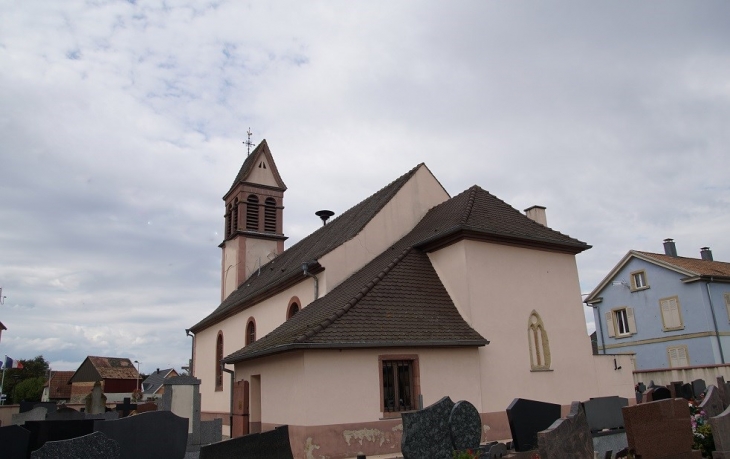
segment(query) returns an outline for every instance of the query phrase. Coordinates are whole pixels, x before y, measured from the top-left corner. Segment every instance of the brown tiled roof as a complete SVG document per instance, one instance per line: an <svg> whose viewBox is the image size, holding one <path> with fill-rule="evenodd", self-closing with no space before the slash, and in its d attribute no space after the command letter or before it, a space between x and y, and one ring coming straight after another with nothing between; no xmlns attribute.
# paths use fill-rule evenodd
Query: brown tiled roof
<svg viewBox="0 0 730 459"><path fill-rule="evenodd" d="M419 169L424 164L420 164L388 185L301 240L268 263L261 267L260 271L253 274L223 301L216 310L190 329L195 332L207 327L235 312L246 308L253 304L269 291L282 284L302 277L301 264L305 261L315 261L342 244L356 236L363 228Z"/></svg>
<svg viewBox="0 0 730 459"><path fill-rule="evenodd" d="M88 358L101 377L104 379L138 379L138 371L130 360L131 359L123 358L89 356Z"/></svg>
<svg viewBox="0 0 730 459"><path fill-rule="evenodd" d="M705 276L710 277L714 276L721 277L730 277L730 263L717 261L712 261L693 258L679 257L675 257L663 254L650 253L650 252L635 251L636 253L655 260L675 267L696 276Z"/></svg>
<svg viewBox="0 0 730 459"><path fill-rule="evenodd" d="M48 383L49 389L49 399L70 399L72 386L69 383L70 378L74 375L74 371L51 371L50 379Z"/></svg>
<svg viewBox="0 0 730 459"><path fill-rule="evenodd" d="M438 243L440 239L458 236L495 236L500 240L518 244L536 242L547 247L554 245L557 249L578 251L588 248L586 244L538 224L487 192L475 186L430 210L410 233L327 294L309 305L265 337L224 358L227 364L296 349L311 348L426 346L481 346L489 343L464 321L433 268L425 251L420 249Z"/></svg>
<svg viewBox="0 0 730 459"><path fill-rule="evenodd" d="M265 155L271 171L276 181L281 189L286 190L287 188L281 177L271 154L266 140L264 139L247 157L237 175L226 196L235 188L238 183L245 182L246 177L250 174L255 165L257 158L261 155Z"/></svg>

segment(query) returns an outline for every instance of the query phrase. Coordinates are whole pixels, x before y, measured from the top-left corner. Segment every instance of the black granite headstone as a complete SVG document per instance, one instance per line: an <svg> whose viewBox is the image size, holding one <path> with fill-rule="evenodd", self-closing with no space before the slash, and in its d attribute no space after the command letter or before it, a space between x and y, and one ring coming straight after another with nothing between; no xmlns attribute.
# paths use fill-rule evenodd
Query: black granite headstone
<svg viewBox="0 0 730 459"><path fill-rule="evenodd" d="M605 429L611 429L624 428L624 423L622 411L622 407L628 406L628 399L616 396L604 397L593 398L583 403L586 417L591 432L596 432Z"/></svg>
<svg viewBox="0 0 730 459"><path fill-rule="evenodd" d="M68 407L61 407L57 410L49 411L46 416L46 420L53 420L55 421L87 419L85 414Z"/></svg>
<svg viewBox="0 0 730 459"><path fill-rule="evenodd" d="M403 429L401 444L401 449L404 459L421 459L425 458L436 459L451 459L453 455L453 449L448 421L451 411L456 404L448 397L443 397L441 400L421 410L410 413L402 413Z"/></svg>
<svg viewBox="0 0 730 459"><path fill-rule="evenodd" d="M516 398L509 406L506 410L514 448L518 452L529 451L538 448L537 433L548 428L556 420L560 418L561 414L561 406L557 404L548 403L526 399Z"/></svg>
<svg viewBox="0 0 730 459"><path fill-rule="evenodd" d="M46 443L39 449L31 453L31 459L57 459L61 458L68 459L116 459L120 457L120 449L118 443L99 432L94 432L84 436L66 440L56 441L50 441Z"/></svg>
<svg viewBox="0 0 730 459"><path fill-rule="evenodd" d="M94 421L94 431L101 432L118 442L120 447L120 458L125 459L168 458L172 459L185 457L189 424L187 418L180 417L169 411L153 411L116 420Z"/></svg>
<svg viewBox="0 0 730 459"><path fill-rule="evenodd" d="M699 398L703 392L705 392L707 387L705 381L702 379L699 379L692 381L692 387L695 398Z"/></svg>
<svg viewBox="0 0 730 459"><path fill-rule="evenodd" d="M462 450L479 448L481 439L481 419L478 411L469 401L460 401L455 404L450 413L448 421L451 437L451 442L454 450Z"/></svg>
<svg viewBox="0 0 730 459"><path fill-rule="evenodd" d="M668 388L664 387L657 387L653 390L652 395L652 401L655 401L667 399L671 399L671 392Z"/></svg>
<svg viewBox="0 0 730 459"><path fill-rule="evenodd" d="M227 459L231 458L244 459L256 459L260 458L283 459L293 459L289 438L288 426L284 425L276 428L272 431L247 435L213 444L201 446L199 455L199 459Z"/></svg>
<svg viewBox="0 0 730 459"><path fill-rule="evenodd" d="M121 417L127 417L133 411L137 409L137 404L131 403L131 399L128 397L123 399L123 404L116 404L115 409L116 411L121 412Z"/></svg>
<svg viewBox="0 0 730 459"><path fill-rule="evenodd" d="M1 456L5 459L26 459L29 451L30 439L30 431L20 426L14 425L9 425L11 426L0 427L0 451L2 452Z"/></svg>
<svg viewBox="0 0 730 459"><path fill-rule="evenodd" d="M691 400L694 399L694 392L692 384L688 383L687 383L682 386L681 397L687 400Z"/></svg>
<svg viewBox="0 0 730 459"><path fill-rule="evenodd" d="M54 402L32 402L20 401L19 404L19 413L23 413L29 411L38 406L46 408L48 413L55 411L57 404Z"/></svg>
<svg viewBox="0 0 730 459"><path fill-rule="evenodd" d="M94 429L94 420L67 420L65 421L26 421L23 426L30 431L30 450L35 451L48 441L57 441L80 437L92 433Z"/></svg>

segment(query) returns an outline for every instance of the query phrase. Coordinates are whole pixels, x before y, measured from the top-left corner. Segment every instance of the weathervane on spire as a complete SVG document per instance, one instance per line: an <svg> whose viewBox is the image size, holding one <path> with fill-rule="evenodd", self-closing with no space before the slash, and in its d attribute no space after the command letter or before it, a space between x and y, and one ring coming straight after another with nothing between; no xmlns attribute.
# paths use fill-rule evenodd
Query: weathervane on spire
<svg viewBox="0 0 730 459"><path fill-rule="evenodd" d="M250 128L249 126L247 133L247 140L244 142L243 142L247 147L247 156L250 155L250 151L252 146L255 146L255 144L251 142L252 131L251 133Z"/></svg>

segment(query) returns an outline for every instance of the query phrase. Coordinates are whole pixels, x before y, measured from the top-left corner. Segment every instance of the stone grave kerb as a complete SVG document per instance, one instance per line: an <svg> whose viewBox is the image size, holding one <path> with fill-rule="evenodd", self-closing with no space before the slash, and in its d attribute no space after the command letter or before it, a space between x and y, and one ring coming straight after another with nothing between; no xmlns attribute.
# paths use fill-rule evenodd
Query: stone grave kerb
<svg viewBox="0 0 730 459"><path fill-rule="evenodd" d="M188 437L188 451L198 451L200 448L200 423L201 399L199 387L201 383L200 379L187 375L182 375L166 379L164 383L164 389L161 406L161 410L166 411L170 411L181 417L188 418L189 422Z"/></svg>

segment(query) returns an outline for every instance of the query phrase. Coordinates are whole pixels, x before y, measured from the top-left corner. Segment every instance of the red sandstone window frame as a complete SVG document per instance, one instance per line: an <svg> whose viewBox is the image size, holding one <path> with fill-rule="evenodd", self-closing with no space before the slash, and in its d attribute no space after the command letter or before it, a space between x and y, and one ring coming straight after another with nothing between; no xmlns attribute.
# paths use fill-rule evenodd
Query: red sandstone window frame
<svg viewBox="0 0 730 459"><path fill-rule="evenodd" d="M245 346L249 345L256 341L256 323L254 318L250 317L247 322L245 330Z"/></svg>
<svg viewBox="0 0 730 459"><path fill-rule="evenodd" d="M216 341L215 373L215 391L223 391L223 378L221 365L221 361L223 358L223 348L224 344L223 335L222 331L219 330Z"/></svg>
<svg viewBox="0 0 730 459"><path fill-rule="evenodd" d="M302 309L301 304L301 302L297 296L291 298L287 307L286 316L286 320L288 320ZM293 306L296 306L296 310L293 311Z"/></svg>
<svg viewBox="0 0 730 459"><path fill-rule="evenodd" d="M380 394L380 410L384 418L399 417L401 412L417 410L420 393L420 371L419 356L416 354L387 354L378 356L378 367ZM410 390L410 401L403 408L400 406L386 406L385 398L386 392L384 374L388 365L393 365L394 363L399 364L408 363L410 371L410 383L408 387ZM395 392L394 396L400 400L398 377L397 370L394 374L393 388Z"/></svg>

